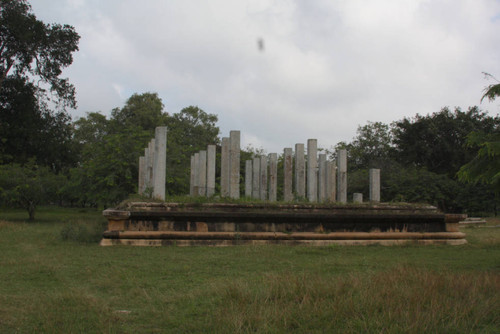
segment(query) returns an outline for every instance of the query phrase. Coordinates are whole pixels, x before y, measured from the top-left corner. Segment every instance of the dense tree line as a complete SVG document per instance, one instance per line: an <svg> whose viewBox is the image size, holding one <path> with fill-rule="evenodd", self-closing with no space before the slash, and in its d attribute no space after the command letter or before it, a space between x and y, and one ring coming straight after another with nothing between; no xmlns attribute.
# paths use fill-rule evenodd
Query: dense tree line
<svg viewBox="0 0 500 334"><path fill-rule="evenodd" d="M168 195L183 195L189 192L189 176L190 156L210 144L219 144L219 132L217 115L207 113L194 105L172 114L166 112L162 101L156 93L132 94L123 107L112 110L109 118L98 112L89 112L86 116L72 122L66 108L76 106L74 88L66 78L61 78L62 69L72 64L72 54L78 50L79 36L70 25L46 24L36 19L26 0L0 0L0 205L18 205L26 209L33 220L37 205L48 203L97 207L116 204L137 191L138 159L154 134L155 126L168 126L166 187ZM491 117L474 106L466 110L446 108L426 116L418 115L388 124L370 122L360 127L352 141L338 143L330 153L334 159L337 147L348 149L349 191L368 194L368 168L382 169L382 201L429 202L446 211L476 213L496 211L500 189L500 117ZM247 147L241 154L241 175L244 176L244 161L263 152ZM492 100L500 95L500 83L487 86L483 97ZM282 170L282 157L279 158L279 170ZM217 171L221 171L218 159Z"/></svg>
<svg viewBox="0 0 500 334"><path fill-rule="evenodd" d="M431 203L448 212L464 212L475 213L496 212L498 203L498 187L488 175L481 179L471 177L467 179L460 175L465 173L461 168L472 161L477 154L477 145L472 145L470 141L480 133L492 136L500 131L500 117L491 117L474 106L465 111L458 108L452 111L448 107L427 116L417 115L412 118L407 118L387 124L377 122L358 127L357 134L350 143L339 143L336 148L346 148L348 152L349 186L350 193L361 192L368 197L368 168L381 168L382 201L398 201ZM499 166L489 165L492 171L500 172Z"/></svg>

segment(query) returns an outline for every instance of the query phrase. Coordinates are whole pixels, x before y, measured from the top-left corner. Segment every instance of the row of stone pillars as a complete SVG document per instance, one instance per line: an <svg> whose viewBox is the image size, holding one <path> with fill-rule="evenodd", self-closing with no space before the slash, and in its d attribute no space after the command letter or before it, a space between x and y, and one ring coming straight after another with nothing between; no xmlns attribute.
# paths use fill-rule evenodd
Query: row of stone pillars
<svg viewBox="0 0 500 334"><path fill-rule="evenodd" d="M306 159L304 143L295 144L295 157L292 148L285 148L283 155L283 199L287 202L297 199L306 199L311 202L347 202L347 155L345 150L340 150L337 154L337 167L333 161L327 161L327 154L318 154L317 139L309 139L307 145L307 159ZM256 199L276 201L277 193L277 153L272 153L267 156L256 157L252 160L247 160L245 166L245 195Z"/></svg>
<svg viewBox="0 0 500 334"><path fill-rule="evenodd" d="M292 148L284 148L283 193L284 201L292 201L296 199L306 199L311 202L347 202L347 150L338 150L336 163L328 160L326 154L318 154L317 139L309 139L307 143L307 160L303 143L295 144L295 157ZM267 156L261 156L245 161L245 196L250 198L273 201L277 201L278 177L278 158L277 153L272 153ZM221 197L226 197L238 199L240 195L240 131L231 131L229 137L222 138L221 157ZM191 157L191 169L190 196L205 196L209 197L215 194L215 145L208 145L207 150L200 151ZM369 201L380 202L380 170L371 168L369 182L370 186ZM354 202L362 202L362 194L356 193L353 198Z"/></svg>
<svg viewBox="0 0 500 334"><path fill-rule="evenodd" d="M221 180L220 184L221 192L221 197L228 197L236 199L240 198L240 131L231 131L229 137L222 137L221 162ZM216 145L208 145L206 150L200 151L191 156L190 187L190 196L204 196L209 197L215 195L216 155Z"/></svg>
<svg viewBox="0 0 500 334"><path fill-rule="evenodd" d="M155 198L156 199L165 200L166 161L167 127L155 127L155 136L144 150L144 156L139 157L139 166L138 189L139 194Z"/></svg>

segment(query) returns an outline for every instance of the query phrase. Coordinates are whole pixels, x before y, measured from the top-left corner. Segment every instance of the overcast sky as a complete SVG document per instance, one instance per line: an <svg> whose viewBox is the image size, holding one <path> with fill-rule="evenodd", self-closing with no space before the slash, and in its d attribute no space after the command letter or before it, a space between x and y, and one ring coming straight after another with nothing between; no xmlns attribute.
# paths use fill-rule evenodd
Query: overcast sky
<svg viewBox="0 0 500 334"><path fill-rule="evenodd" d="M37 18L47 23L60 23L73 25L81 37L78 53L74 54L74 62L64 73L77 88L78 109L70 112L75 120L87 112L99 111L108 116L114 107L121 107L133 93L157 92L162 99L167 112L173 113L194 104L209 113L218 114L221 136L227 136L230 130L242 130L242 146L262 147L268 152L279 152L309 138L316 138L320 147L329 148L340 141L349 141L355 136L357 127L371 121L390 122L419 114L424 115L438 111L444 106L466 108L479 104L484 88L495 81L485 79L483 72L488 72L500 79L500 0L332 0L328 1L245 0L30 0ZM500 100L493 103L483 102L479 107L493 116L500 112Z"/></svg>

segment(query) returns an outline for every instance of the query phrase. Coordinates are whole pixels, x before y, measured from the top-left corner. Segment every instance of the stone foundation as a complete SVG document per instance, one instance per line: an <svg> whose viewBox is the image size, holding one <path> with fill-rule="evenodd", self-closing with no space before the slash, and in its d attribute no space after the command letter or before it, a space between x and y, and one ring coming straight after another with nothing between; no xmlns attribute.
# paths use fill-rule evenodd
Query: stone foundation
<svg viewBox="0 0 500 334"><path fill-rule="evenodd" d="M449 244L454 245L466 243L465 234L458 231L458 222L464 219L465 215L448 215L440 212L433 206L401 204L396 205L384 204L328 205L283 205L269 204L185 203L149 203L137 202L128 204L122 208L105 210L103 214L108 220L108 229L103 235L102 245L140 245L149 246L172 245L184 246L199 245L222 246L245 244L257 245L262 244L310 245L323 246L333 244L358 245L374 244L393 245L407 243L430 244Z"/></svg>

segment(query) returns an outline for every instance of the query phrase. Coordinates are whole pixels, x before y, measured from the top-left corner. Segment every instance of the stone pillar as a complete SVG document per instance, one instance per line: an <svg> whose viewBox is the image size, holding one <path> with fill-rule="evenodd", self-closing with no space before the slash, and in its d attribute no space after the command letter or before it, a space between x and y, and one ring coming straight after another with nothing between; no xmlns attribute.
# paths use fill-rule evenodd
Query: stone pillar
<svg viewBox="0 0 500 334"><path fill-rule="evenodd" d="M252 160L246 160L245 163L245 197L249 198L252 197Z"/></svg>
<svg viewBox="0 0 500 334"><path fill-rule="evenodd" d="M148 182L147 186L151 192L154 186L154 164L155 140L154 138L149 142L148 147L149 154L148 157L147 166Z"/></svg>
<svg viewBox="0 0 500 334"><path fill-rule="evenodd" d="M145 179L146 169L145 156L141 156L139 159L139 163L138 180L138 194L142 195L144 193L145 185Z"/></svg>
<svg viewBox="0 0 500 334"><path fill-rule="evenodd" d="M370 169L369 172L369 200L373 202L380 202L380 169Z"/></svg>
<svg viewBox="0 0 500 334"><path fill-rule="evenodd" d="M193 186L193 195L194 197L198 197L199 195L199 171L200 173L199 164L199 153L195 153L194 156L194 166L193 171L194 169Z"/></svg>
<svg viewBox="0 0 500 334"><path fill-rule="evenodd" d="M268 172L267 167L267 157L261 155L260 160L260 199L264 201L265 200L267 200L267 192L268 188L267 181Z"/></svg>
<svg viewBox="0 0 500 334"><path fill-rule="evenodd" d="M305 186L306 175L305 168L304 144L296 144L295 147L295 193L298 198L305 198L306 195Z"/></svg>
<svg viewBox="0 0 500 334"><path fill-rule="evenodd" d="M345 203L347 202L347 153L345 149L342 149L337 152L337 192L338 202Z"/></svg>
<svg viewBox="0 0 500 334"><path fill-rule="evenodd" d="M143 194L150 186L151 182L150 177L149 162L150 158L149 143L148 144L148 148L147 146L144 150L145 163L144 178L144 183Z"/></svg>
<svg viewBox="0 0 500 334"><path fill-rule="evenodd" d="M230 164L229 153L229 137L223 137L221 144L221 176L220 180L221 188L221 197L228 197L229 195Z"/></svg>
<svg viewBox="0 0 500 334"><path fill-rule="evenodd" d="M229 193L229 197L233 199L239 199L240 195L240 189L239 185L240 181L240 131L230 131L229 147L230 165L230 172Z"/></svg>
<svg viewBox="0 0 500 334"><path fill-rule="evenodd" d="M261 198L260 197L260 157L254 157L252 162L253 166L252 171L252 198L257 199Z"/></svg>
<svg viewBox="0 0 500 334"><path fill-rule="evenodd" d="M206 196L209 197L213 196L215 193L215 185L216 163L216 146L214 145L208 145L207 148L207 175L206 177L207 181Z"/></svg>
<svg viewBox="0 0 500 334"><path fill-rule="evenodd" d="M195 160L195 156L193 155L191 156L190 165L190 195L191 197L195 196L194 188L195 184L195 177L196 173L195 171L196 167Z"/></svg>
<svg viewBox="0 0 500 334"><path fill-rule="evenodd" d="M318 165L318 201L323 203L326 199L326 180L327 182L326 175L326 154L319 154Z"/></svg>
<svg viewBox="0 0 500 334"><path fill-rule="evenodd" d="M310 202L317 202L317 171L318 167L317 162L317 139L308 139L307 148L307 197Z"/></svg>
<svg viewBox="0 0 500 334"><path fill-rule="evenodd" d="M336 200L336 170L335 163L331 161L327 161L327 168L326 173L327 171L326 192L326 200L330 202L335 202Z"/></svg>
<svg viewBox="0 0 500 334"><path fill-rule="evenodd" d="M362 203L363 201L363 194L361 193L353 193L353 202L356 203Z"/></svg>
<svg viewBox="0 0 500 334"><path fill-rule="evenodd" d="M273 202L277 201L277 164L278 162L277 157L277 153L270 153L269 156L269 201Z"/></svg>
<svg viewBox="0 0 500 334"><path fill-rule="evenodd" d="M166 170L166 154L167 132L167 127L156 127L155 132L155 143L154 166L154 181L153 198L163 200L165 200L165 192Z"/></svg>
<svg viewBox="0 0 500 334"><path fill-rule="evenodd" d="M283 191L284 201L287 202L293 201L292 182L292 148L285 148L284 151L284 176Z"/></svg>
<svg viewBox="0 0 500 334"><path fill-rule="evenodd" d="M199 180L198 184L199 188L198 187L199 193L198 191L199 196L206 196L207 192L207 151L203 150L199 152L199 175L198 173Z"/></svg>

